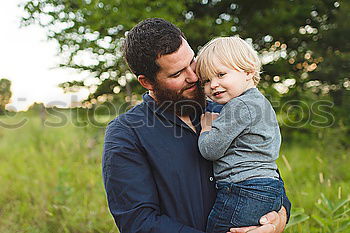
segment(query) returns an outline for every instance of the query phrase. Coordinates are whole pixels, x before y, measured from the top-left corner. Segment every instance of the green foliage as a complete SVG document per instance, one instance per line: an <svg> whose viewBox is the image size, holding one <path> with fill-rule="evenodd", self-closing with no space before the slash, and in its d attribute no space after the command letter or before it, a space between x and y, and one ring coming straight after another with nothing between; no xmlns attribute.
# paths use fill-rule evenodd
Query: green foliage
<svg viewBox="0 0 350 233"><path fill-rule="evenodd" d="M166 0L152 1L130 0L84 0L80 1L70 0L31 0L21 5L26 13L22 19L22 25L38 24L47 29L48 37L57 41L60 48L60 54L67 59L60 65L81 70L87 70L94 74L96 83L88 87L92 91L88 101L96 102L98 97L105 95L106 99L115 98L117 92L124 103L125 98L138 98L144 90L138 85L134 76L129 73L120 53L120 46L126 32L143 19L151 17L161 17L173 22L183 30L195 51L213 37L237 34L251 41L254 46L262 55L264 67L260 88L270 96L279 96L283 103L289 100L303 100L310 92L314 93L317 97L327 95L336 106L343 108L346 102L344 96L350 91L350 42L345 35L350 35L349 16L350 2L345 0L333 1L329 0L285 1L264 1L242 0L228 1L206 0ZM60 85L67 91L75 90L87 84L73 81ZM90 57L89 62L76 59L80 56Z"/></svg>
<svg viewBox="0 0 350 233"><path fill-rule="evenodd" d="M298 224L300 224L306 221L310 218L305 212L303 208L292 208L290 219L288 225L286 226L286 230L287 229Z"/></svg>
<svg viewBox="0 0 350 233"><path fill-rule="evenodd" d="M95 84L88 87L94 90L88 100L95 100L100 96L105 94L115 96L113 90L116 85L121 89L120 93L124 93L131 97L131 91L140 94L143 90L139 87L133 89L136 80L130 75L120 53L121 40L124 36L125 32L133 26L141 19L152 17L160 17L177 22L177 16L182 17L182 12L186 9L183 1L151 1L151 2L136 0L123 1L117 0L101 0L67 1L45 0L43 1L28 1L21 5L27 14L22 18L22 25L28 25L33 23L37 23L47 29L49 39L53 39L58 42L60 49L60 54L64 54L65 60L60 66L74 68L80 70L85 70L94 74L98 83L98 89ZM71 91L84 86L84 82L73 81L64 83L60 86L68 91ZM85 56L90 57L89 62L77 61L77 56Z"/></svg>
<svg viewBox="0 0 350 233"><path fill-rule="evenodd" d="M349 204L350 200L349 197L345 199L334 201L327 199L323 193L321 193L321 197L315 205L319 212L312 214L312 220L318 224L318 227L311 227L313 233L316 229L320 232L328 233L339 232L348 232L350 229L350 208ZM304 232L302 229L306 221L309 221L310 216L306 214L303 208L294 208L292 210L290 220L286 228L286 229L294 229L290 231L295 233L295 229L298 229L298 232Z"/></svg>
<svg viewBox="0 0 350 233"><path fill-rule="evenodd" d="M12 95L11 90L11 81L7 79L0 79L0 115L4 113L5 111L5 107L9 102Z"/></svg>
<svg viewBox="0 0 350 233"><path fill-rule="evenodd" d="M341 200L337 202L327 199L323 193L321 193L321 198L316 205L317 208L320 212L320 214L313 214L312 217L319 225L324 230L323 232L331 233L336 232L348 232L350 229L350 208L349 204L350 200L350 197L344 200Z"/></svg>

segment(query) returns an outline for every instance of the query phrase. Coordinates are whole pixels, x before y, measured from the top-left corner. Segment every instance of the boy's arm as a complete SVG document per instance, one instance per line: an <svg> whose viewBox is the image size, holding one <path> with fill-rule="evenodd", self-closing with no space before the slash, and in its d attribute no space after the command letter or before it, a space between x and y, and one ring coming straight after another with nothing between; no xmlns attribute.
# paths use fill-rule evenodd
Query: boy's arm
<svg viewBox="0 0 350 233"><path fill-rule="evenodd" d="M207 106L206 110L210 112L220 113L223 107L223 105L210 101L209 100ZM287 219L287 224L290 218L291 203L288 198L286 194L285 190L284 188L283 199L283 206L285 207ZM280 173L278 169L277 170L277 171L279 175L279 179L283 182L283 180Z"/></svg>
<svg viewBox="0 0 350 233"><path fill-rule="evenodd" d="M214 161L224 156L225 153L235 138L241 134L245 130L249 130L251 122L251 118L249 110L247 105L241 100L237 99L236 101L231 101L226 104L223 108L219 116L213 123L210 131L202 132L200 136L198 141L199 149L202 155L205 159Z"/></svg>

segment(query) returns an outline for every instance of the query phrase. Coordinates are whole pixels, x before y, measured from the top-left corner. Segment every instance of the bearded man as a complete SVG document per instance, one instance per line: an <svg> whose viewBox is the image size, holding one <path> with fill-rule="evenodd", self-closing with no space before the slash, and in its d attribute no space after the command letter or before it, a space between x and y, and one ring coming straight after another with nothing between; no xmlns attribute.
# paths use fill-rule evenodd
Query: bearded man
<svg viewBox="0 0 350 233"><path fill-rule="evenodd" d="M208 215L214 203L216 193L211 162L203 159L198 149L197 142L201 130L200 125L200 117L205 108L205 97L198 78L195 73L195 55L179 28L164 19L153 18L142 21L138 24L128 33L124 45L124 56L131 70L137 77L140 84L149 91L143 95L143 102L110 122L106 131L102 165L104 182L110 211L121 233L201 233L205 231ZM285 227L290 208L290 202L285 195L283 206L279 212L272 212L262 217L260 227L248 227L236 229L231 229L231 232L245 232L249 230L253 233L282 232Z"/></svg>

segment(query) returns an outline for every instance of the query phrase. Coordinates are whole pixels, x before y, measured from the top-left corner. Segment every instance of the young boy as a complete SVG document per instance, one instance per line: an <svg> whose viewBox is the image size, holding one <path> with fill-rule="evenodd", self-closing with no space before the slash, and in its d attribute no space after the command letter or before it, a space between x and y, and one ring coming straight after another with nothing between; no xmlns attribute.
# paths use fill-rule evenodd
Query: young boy
<svg viewBox="0 0 350 233"><path fill-rule="evenodd" d="M215 102L224 105L218 117L212 123L210 114L203 115L201 120L202 128L198 143L200 152L204 158L213 161L214 174L216 179L217 194L216 201L208 218L207 232L214 233L228 232L230 227L237 227L259 225L259 218L270 211L278 211L282 206L283 183L279 179L275 161L278 157L281 141L281 136L275 113L270 103L259 91L256 87L260 79L260 73L261 63L256 51L248 44L238 36L217 38L206 44L201 50L197 58L196 72L202 80L206 95Z"/></svg>

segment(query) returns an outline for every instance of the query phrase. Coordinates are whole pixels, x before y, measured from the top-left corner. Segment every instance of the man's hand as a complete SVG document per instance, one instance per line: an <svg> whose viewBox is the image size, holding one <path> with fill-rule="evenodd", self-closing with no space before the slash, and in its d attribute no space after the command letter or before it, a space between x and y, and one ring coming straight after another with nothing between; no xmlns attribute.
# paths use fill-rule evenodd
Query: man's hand
<svg viewBox="0 0 350 233"><path fill-rule="evenodd" d="M265 215L260 219L260 224L263 226L240 227L242 228L231 228L229 233L242 233L246 232L253 233L279 233L283 232L284 228L285 228L287 219L286 209L282 206L282 207L277 214L275 211L269 213Z"/></svg>
<svg viewBox="0 0 350 233"><path fill-rule="evenodd" d="M202 114L201 117L201 126L202 128L201 133L206 131L210 131L212 127L212 121L216 119L219 115L218 113L205 112L205 114Z"/></svg>

